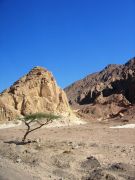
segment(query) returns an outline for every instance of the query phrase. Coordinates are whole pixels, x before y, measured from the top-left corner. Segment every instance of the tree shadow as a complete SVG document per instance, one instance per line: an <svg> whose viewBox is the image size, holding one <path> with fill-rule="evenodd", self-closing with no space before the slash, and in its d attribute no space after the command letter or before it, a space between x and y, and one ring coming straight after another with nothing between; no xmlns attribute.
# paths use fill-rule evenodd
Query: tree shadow
<svg viewBox="0 0 135 180"><path fill-rule="evenodd" d="M30 140L26 142L19 141L15 140L17 141L4 141L4 143L9 144L22 145L24 145L29 144L34 142L35 141L30 141Z"/></svg>

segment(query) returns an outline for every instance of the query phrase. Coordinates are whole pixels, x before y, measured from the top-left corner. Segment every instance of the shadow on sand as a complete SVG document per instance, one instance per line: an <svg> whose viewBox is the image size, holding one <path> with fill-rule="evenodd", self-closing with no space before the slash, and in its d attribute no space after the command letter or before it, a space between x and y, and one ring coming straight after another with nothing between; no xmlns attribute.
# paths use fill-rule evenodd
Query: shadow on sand
<svg viewBox="0 0 135 180"><path fill-rule="evenodd" d="M35 143L35 141L30 141L30 140L26 142L19 141L15 140L17 141L5 141L4 143L10 144L23 145L30 144L31 143Z"/></svg>

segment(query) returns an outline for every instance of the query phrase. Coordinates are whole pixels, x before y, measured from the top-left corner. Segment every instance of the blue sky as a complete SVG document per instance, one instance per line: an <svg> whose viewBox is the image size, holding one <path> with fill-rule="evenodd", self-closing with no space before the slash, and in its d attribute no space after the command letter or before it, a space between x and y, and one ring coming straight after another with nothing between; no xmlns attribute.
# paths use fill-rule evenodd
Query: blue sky
<svg viewBox="0 0 135 180"><path fill-rule="evenodd" d="M27 73L30 69L37 65L45 67L49 70L52 71L58 83L62 88L92 72L98 71L108 64L119 64L124 63L135 55L135 0L11 0L0 0L0 78L0 91L6 88L23 75Z"/></svg>

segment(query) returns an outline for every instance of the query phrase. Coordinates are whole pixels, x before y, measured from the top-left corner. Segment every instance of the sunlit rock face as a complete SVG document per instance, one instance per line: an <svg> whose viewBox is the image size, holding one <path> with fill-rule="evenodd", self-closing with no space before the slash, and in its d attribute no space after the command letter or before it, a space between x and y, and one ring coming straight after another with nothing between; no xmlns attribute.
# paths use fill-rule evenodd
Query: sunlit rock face
<svg viewBox="0 0 135 180"><path fill-rule="evenodd" d="M58 87L56 82L51 72L41 67L34 67L28 74L24 76L14 83L11 87L0 94L0 120L12 120L23 115L39 112L53 113L57 114L61 114L65 116L68 116L73 113L71 112L65 92L60 88Z"/></svg>

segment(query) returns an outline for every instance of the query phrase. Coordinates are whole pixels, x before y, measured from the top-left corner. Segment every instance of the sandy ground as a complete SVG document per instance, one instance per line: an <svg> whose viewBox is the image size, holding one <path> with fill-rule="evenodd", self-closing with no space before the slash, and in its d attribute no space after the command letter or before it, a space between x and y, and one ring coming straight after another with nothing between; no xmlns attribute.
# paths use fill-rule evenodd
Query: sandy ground
<svg viewBox="0 0 135 180"><path fill-rule="evenodd" d="M11 122L5 123L0 124L0 129L5 129L14 127L19 126L23 123L20 121L16 121L16 123Z"/></svg>
<svg viewBox="0 0 135 180"><path fill-rule="evenodd" d="M111 123L95 123L93 122L82 125L70 126L66 127L44 128L32 133L28 138L37 141L35 142L23 145L19 144L25 129L21 126L5 129L0 129L0 180L50 180L48 179L57 180L105 180L103 179L110 180L135 180L135 129L128 128L120 129L113 129L109 128L121 124Z"/></svg>
<svg viewBox="0 0 135 180"><path fill-rule="evenodd" d="M111 128L135 128L135 124L127 124L123 125L110 127Z"/></svg>

